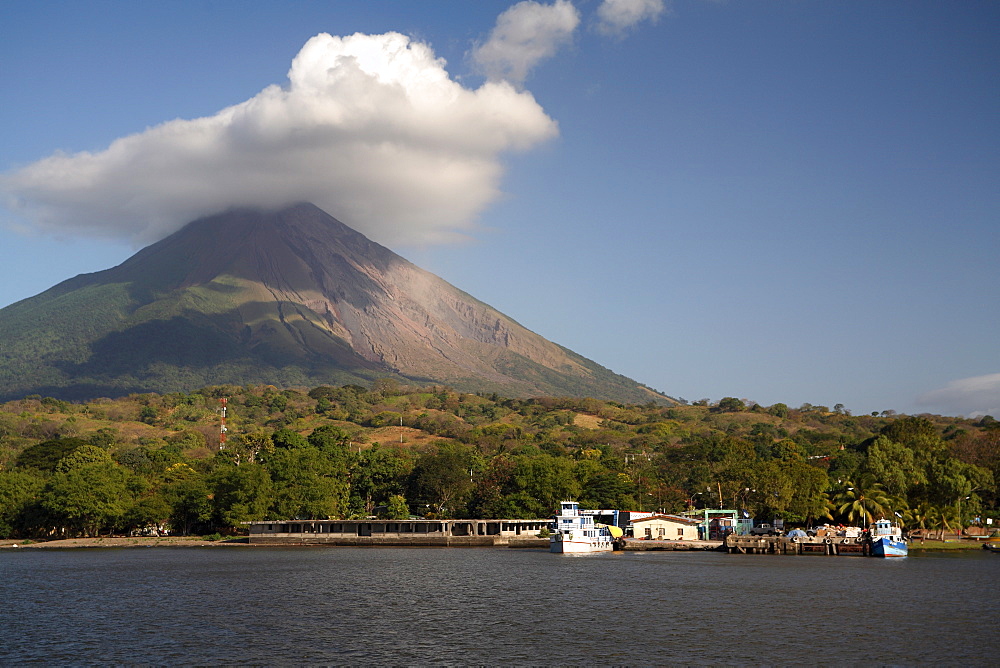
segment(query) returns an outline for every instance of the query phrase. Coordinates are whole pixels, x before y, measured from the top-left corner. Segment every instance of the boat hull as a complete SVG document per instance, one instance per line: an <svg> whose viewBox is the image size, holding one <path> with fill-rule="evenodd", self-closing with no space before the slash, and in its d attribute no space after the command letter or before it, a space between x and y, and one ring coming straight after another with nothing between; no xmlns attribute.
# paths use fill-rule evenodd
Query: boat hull
<svg viewBox="0 0 1000 668"><path fill-rule="evenodd" d="M872 539L871 546L871 556L878 557L905 557L908 553L908 548L906 542L887 537L880 537Z"/></svg>
<svg viewBox="0 0 1000 668"><path fill-rule="evenodd" d="M559 535L550 536L550 552L562 554L579 553L608 552L613 551L613 543L609 540L592 540L585 537L576 538Z"/></svg>

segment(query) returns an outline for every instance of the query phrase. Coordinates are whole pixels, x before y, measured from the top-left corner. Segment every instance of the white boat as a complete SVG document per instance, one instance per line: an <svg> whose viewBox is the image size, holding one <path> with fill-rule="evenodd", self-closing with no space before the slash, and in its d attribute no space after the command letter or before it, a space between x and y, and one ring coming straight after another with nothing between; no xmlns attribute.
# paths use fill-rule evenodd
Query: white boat
<svg viewBox="0 0 1000 668"><path fill-rule="evenodd" d="M550 551L554 553L585 553L613 551L615 534L621 535L621 528L594 523L594 516L582 512L577 502L565 501L560 503L560 513L555 520L555 530L550 536Z"/></svg>

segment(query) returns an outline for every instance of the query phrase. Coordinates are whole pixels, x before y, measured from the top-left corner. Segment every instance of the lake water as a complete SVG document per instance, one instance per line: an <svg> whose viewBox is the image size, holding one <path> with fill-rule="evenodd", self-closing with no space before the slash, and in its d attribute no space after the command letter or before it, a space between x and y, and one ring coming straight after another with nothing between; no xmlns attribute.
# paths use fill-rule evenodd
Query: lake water
<svg viewBox="0 0 1000 668"><path fill-rule="evenodd" d="M591 664L764 664L997 665L1000 612L1000 556L984 552L935 554L891 560L851 557L729 555L720 553L621 553L573 556L518 549L302 548L213 547L3 551L0 555L0 664L320 664Z"/></svg>

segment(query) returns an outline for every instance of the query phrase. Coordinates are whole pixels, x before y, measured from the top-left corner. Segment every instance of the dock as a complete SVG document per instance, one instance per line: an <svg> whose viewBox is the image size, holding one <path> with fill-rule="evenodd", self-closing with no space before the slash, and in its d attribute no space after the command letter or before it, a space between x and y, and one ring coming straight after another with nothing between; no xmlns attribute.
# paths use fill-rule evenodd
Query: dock
<svg viewBox="0 0 1000 668"><path fill-rule="evenodd" d="M725 550L731 554L771 554L837 556L868 556L870 548L867 540L860 537L829 536L819 537L755 536L730 534L725 540Z"/></svg>
<svg viewBox="0 0 1000 668"><path fill-rule="evenodd" d="M654 540L627 538L618 540L618 547L624 551L711 551L724 549L724 541L714 540Z"/></svg>

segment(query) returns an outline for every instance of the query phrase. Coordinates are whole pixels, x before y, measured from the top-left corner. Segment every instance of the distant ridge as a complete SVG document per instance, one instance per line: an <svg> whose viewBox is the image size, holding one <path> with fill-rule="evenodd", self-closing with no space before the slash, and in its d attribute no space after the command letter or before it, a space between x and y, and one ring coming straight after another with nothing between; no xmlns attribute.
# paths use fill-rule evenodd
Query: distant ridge
<svg viewBox="0 0 1000 668"><path fill-rule="evenodd" d="M496 392L508 396L585 396L616 401L673 403L670 399L539 336L498 311L363 236L309 203L274 211L240 209L194 221L171 236L145 248L117 267L69 279L38 295L0 310L0 400L38 394L65 399L83 399L143 392L191 391L208 385L265 383L283 387L366 382L388 376L409 384L445 384L464 391Z"/></svg>

